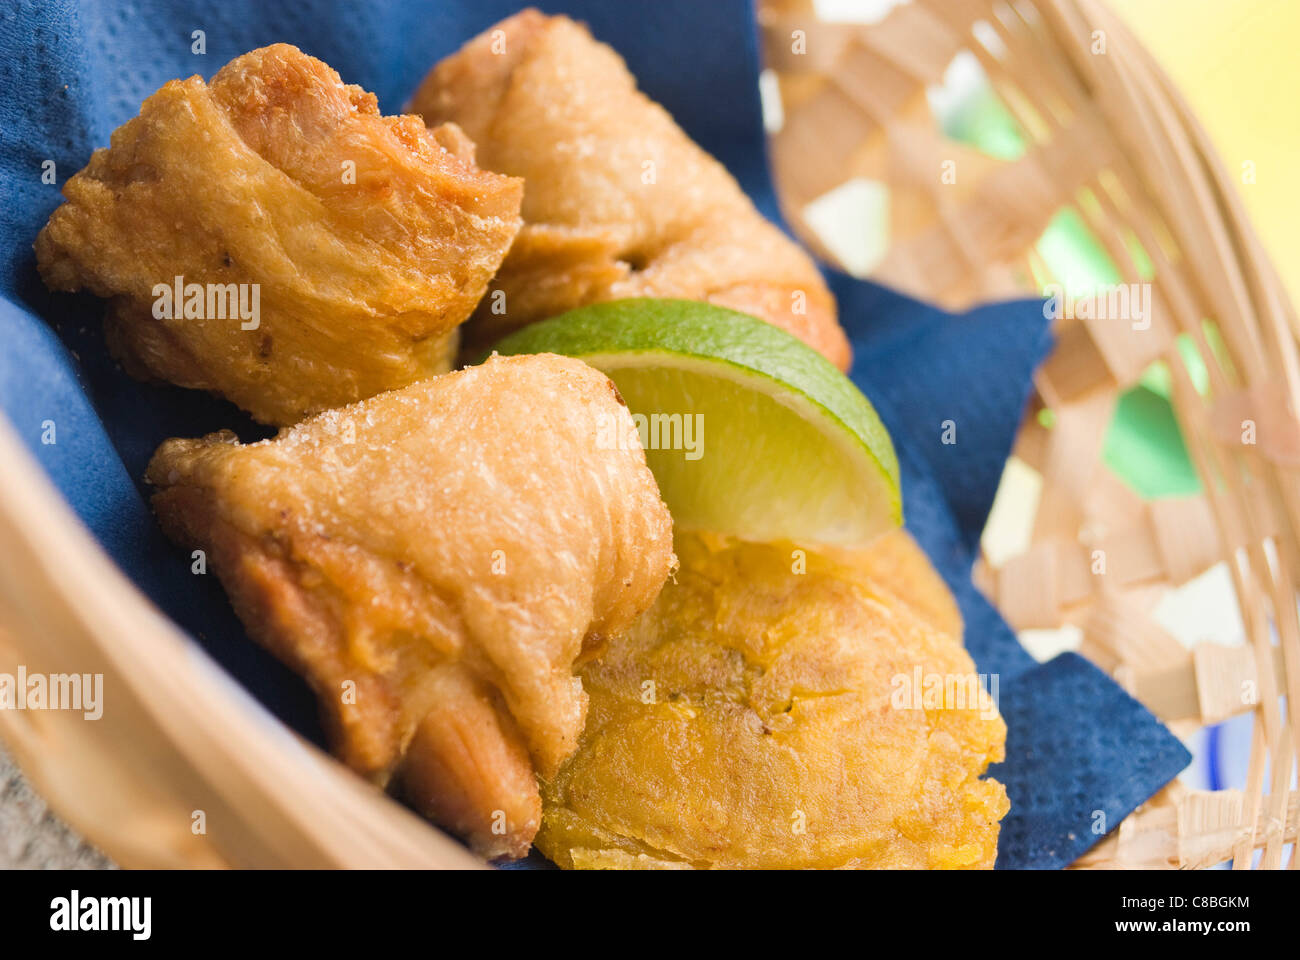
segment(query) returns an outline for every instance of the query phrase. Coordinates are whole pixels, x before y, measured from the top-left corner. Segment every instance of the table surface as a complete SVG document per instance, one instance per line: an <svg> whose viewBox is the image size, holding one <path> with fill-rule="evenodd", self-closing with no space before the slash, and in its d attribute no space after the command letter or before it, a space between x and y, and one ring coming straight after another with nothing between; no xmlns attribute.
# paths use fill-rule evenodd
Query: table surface
<svg viewBox="0 0 1300 960"><path fill-rule="evenodd" d="M82 840L50 811L46 804L29 785L7 753L0 749L0 869L106 869L114 866L103 854Z"/></svg>

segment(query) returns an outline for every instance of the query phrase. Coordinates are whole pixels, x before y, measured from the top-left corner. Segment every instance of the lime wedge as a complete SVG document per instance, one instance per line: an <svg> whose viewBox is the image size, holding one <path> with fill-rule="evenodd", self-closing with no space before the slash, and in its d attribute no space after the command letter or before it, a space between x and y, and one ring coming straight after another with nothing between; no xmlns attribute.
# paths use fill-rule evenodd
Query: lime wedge
<svg viewBox="0 0 1300 960"><path fill-rule="evenodd" d="M792 335L745 314L694 301L635 299L590 305L529 326L505 338L494 347L501 354L554 353L579 358L612 378L632 413L638 432L626 438L616 428L598 442L640 442L678 528L719 532L754 541L786 540L847 546L864 544L902 523L897 458L887 432L868 399L826 359Z"/></svg>

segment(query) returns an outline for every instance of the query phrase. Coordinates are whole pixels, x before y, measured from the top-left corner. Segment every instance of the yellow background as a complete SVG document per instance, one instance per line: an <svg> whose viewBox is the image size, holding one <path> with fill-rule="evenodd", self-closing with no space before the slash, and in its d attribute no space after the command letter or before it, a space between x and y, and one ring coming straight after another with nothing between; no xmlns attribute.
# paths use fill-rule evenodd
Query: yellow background
<svg viewBox="0 0 1300 960"><path fill-rule="evenodd" d="M1237 187L1277 269L1287 284L1293 303L1300 303L1300 130L1300 0L1109 0L1110 7L1120 14L1179 86L1214 142L1227 169L1237 172ZM1255 164L1255 184L1242 183L1240 174L1246 160Z"/></svg>

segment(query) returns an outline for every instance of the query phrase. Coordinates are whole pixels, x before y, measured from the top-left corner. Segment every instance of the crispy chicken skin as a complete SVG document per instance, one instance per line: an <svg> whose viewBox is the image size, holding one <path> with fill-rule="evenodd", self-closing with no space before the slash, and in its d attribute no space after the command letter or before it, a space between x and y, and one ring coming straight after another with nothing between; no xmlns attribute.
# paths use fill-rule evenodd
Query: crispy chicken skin
<svg viewBox="0 0 1300 960"><path fill-rule="evenodd" d="M254 50L228 63L207 85L200 77L166 83L63 188L67 202L56 209L34 245L45 284L55 291L89 290L111 300L106 319L109 348L130 373L221 393L263 422L285 426L311 413L368 397L449 369L456 350L456 328L473 310L519 229L522 182L476 168L472 144L454 124L429 131L417 116L381 116L374 95L342 82L336 71L287 44ZM259 315L256 329L239 316L222 318L217 302L205 317L155 316L155 285L173 285L178 275L187 284L258 284Z"/></svg>
<svg viewBox="0 0 1300 960"><path fill-rule="evenodd" d="M461 834L487 857L518 857L527 852L541 819L537 777L551 777L576 745L588 701L573 667L651 604L673 565L670 518L640 449L613 449L598 440L610 418L632 419L607 377L574 359L537 355L499 358L314 417L266 441L242 446L228 433L165 442L148 468L155 509L168 535L183 546L203 548L251 635L304 676L320 698L323 718L337 753L359 773L404 791L421 811Z"/></svg>
<svg viewBox="0 0 1300 960"><path fill-rule="evenodd" d="M834 301L812 261L775 226L763 218L722 166L689 139L664 109L639 92L621 57L573 20L528 9L494 26L433 68L409 104L431 124L454 121L476 142L483 167L525 179L524 226L466 334L483 344L517 327L593 301L644 296L705 300L755 315L799 337L847 370L851 350L837 321Z"/></svg>
<svg viewBox="0 0 1300 960"><path fill-rule="evenodd" d="M975 668L960 643L960 619L944 585L906 533L898 530L850 561L808 554L806 572L799 572L791 544L741 544L706 535L678 535L680 569L649 611L580 672L591 702L579 749L543 789L544 813L537 847L561 866L583 868L989 868L994 863L1000 820L1009 807L1003 786L979 775L1004 756L1005 726L995 710L965 708L960 702L896 703L897 678L921 673L971 679Z"/></svg>

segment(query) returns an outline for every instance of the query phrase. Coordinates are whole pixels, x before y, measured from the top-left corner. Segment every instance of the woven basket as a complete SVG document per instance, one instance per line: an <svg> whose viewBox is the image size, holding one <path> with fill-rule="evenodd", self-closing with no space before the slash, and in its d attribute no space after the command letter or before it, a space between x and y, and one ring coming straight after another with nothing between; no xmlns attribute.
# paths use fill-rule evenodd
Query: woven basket
<svg viewBox="0 0 1300 960"><path fill-rule="evenodd" d="M1300 804L1289 790L1300 732L1297 710L1283 720L1282 696L1300 703L1300 632L1295 597L1300 429L1293 412L1300 385L1296 317L1209 143L1168 81L1118 20L1095 0L912 0L872 26L818 23L806 2L769 0L761 10L767 59L778 80L785 120L772 142L786 216L812 247L836 259L802 215L810 202L853 177L869 177L891 190L892 241L870 272L875 279L949 307L1037 291L1049 274L1033 245L1057 210L1074 208L1130 282L1150 281L1155 310L1149 330L1095 321L1062 321L1015 454L1044 477L1030 549L1018 558L977 567L977 579L1016 628L1078 624L1088 654L1180 733L1252 710L1255 729L1246 789L1201 793L1170 785L1079 863L1091 867L1205 867L1230 859L1235 866L1279 867L1300 823ZM456 844L281 727L151 605L104 554L0 417L0 672L103 672L114 708L93 724L62 711L0 711L0 737L53 809L123 866L474 867L478 862ZM1118 395L1161 357L1169 363L1178 418L1206 496L1144 503L1100 463L1101 440ZM998 161L943 139L928 112L925 93L962 49L976 57L1032 145L1014 162ZM1249 643L1241 647L1205 643L1189 651L1156 625L1149 612L1159 595L1221 561L1230 569ZM1199 393L1174 343L1179 331L1208 369L1208 389ZM1107 576L1093 576L1088 558L1100 548L1112 558ZM944 161L956 163L956 184L939 175ZM1051 410L1054 425L1042 427L1038 409ZM1255 443L1241 442L1249 420Z"/></svg>
<svg viewBox="0 0 1300 960"><path fill-rule="evenodd" d="M772 137L772 154L785 215L800 237L834 263L838 259L813 222L818 200L859 177L889 192L889 240L855 271L949 308L1039 292L1054 278L1034 245L1060 210L1074 211L1118 268L1124 284L1150 284L1150 326L1106 319L1057 319L1055 351L1036 376L1036 400L1020 432L1015 455L1043 478L1029 548L1018 556L977 565L976 581L1016 629L1078 626L1086 654L1181 735L1249 711L1255 718L1245 790L1193 791L1175 781L1079 862L1078 867L1207 867L1231 859L1234 868L1281 868L1296 842L1300 805L1291 786L1300 742L1300 710L1283 711L1284 697L1300 704L1300 622L1297 617L1300 432L1300 364L1296 315L1209 140L1167 78L1116 15L1096 0L912 0L870 24L818 22L810 0L766 0L760 11L765 59L776 80L782 117ZM1118 398L1158 359L1166 362L1172 378L1171 401L1204 495L1142 501L1101 460L1103 440ZM944 137L926 98L961 52L976 60L1027 144L1022 156L1001 161ZM1153 620L1151 609L1166 593L1222 561L1229 569L1248 640L1243 646L1207 642L1188 649ZM1197 354L1209 377L1197 385L1192 373Z"/></svg>

